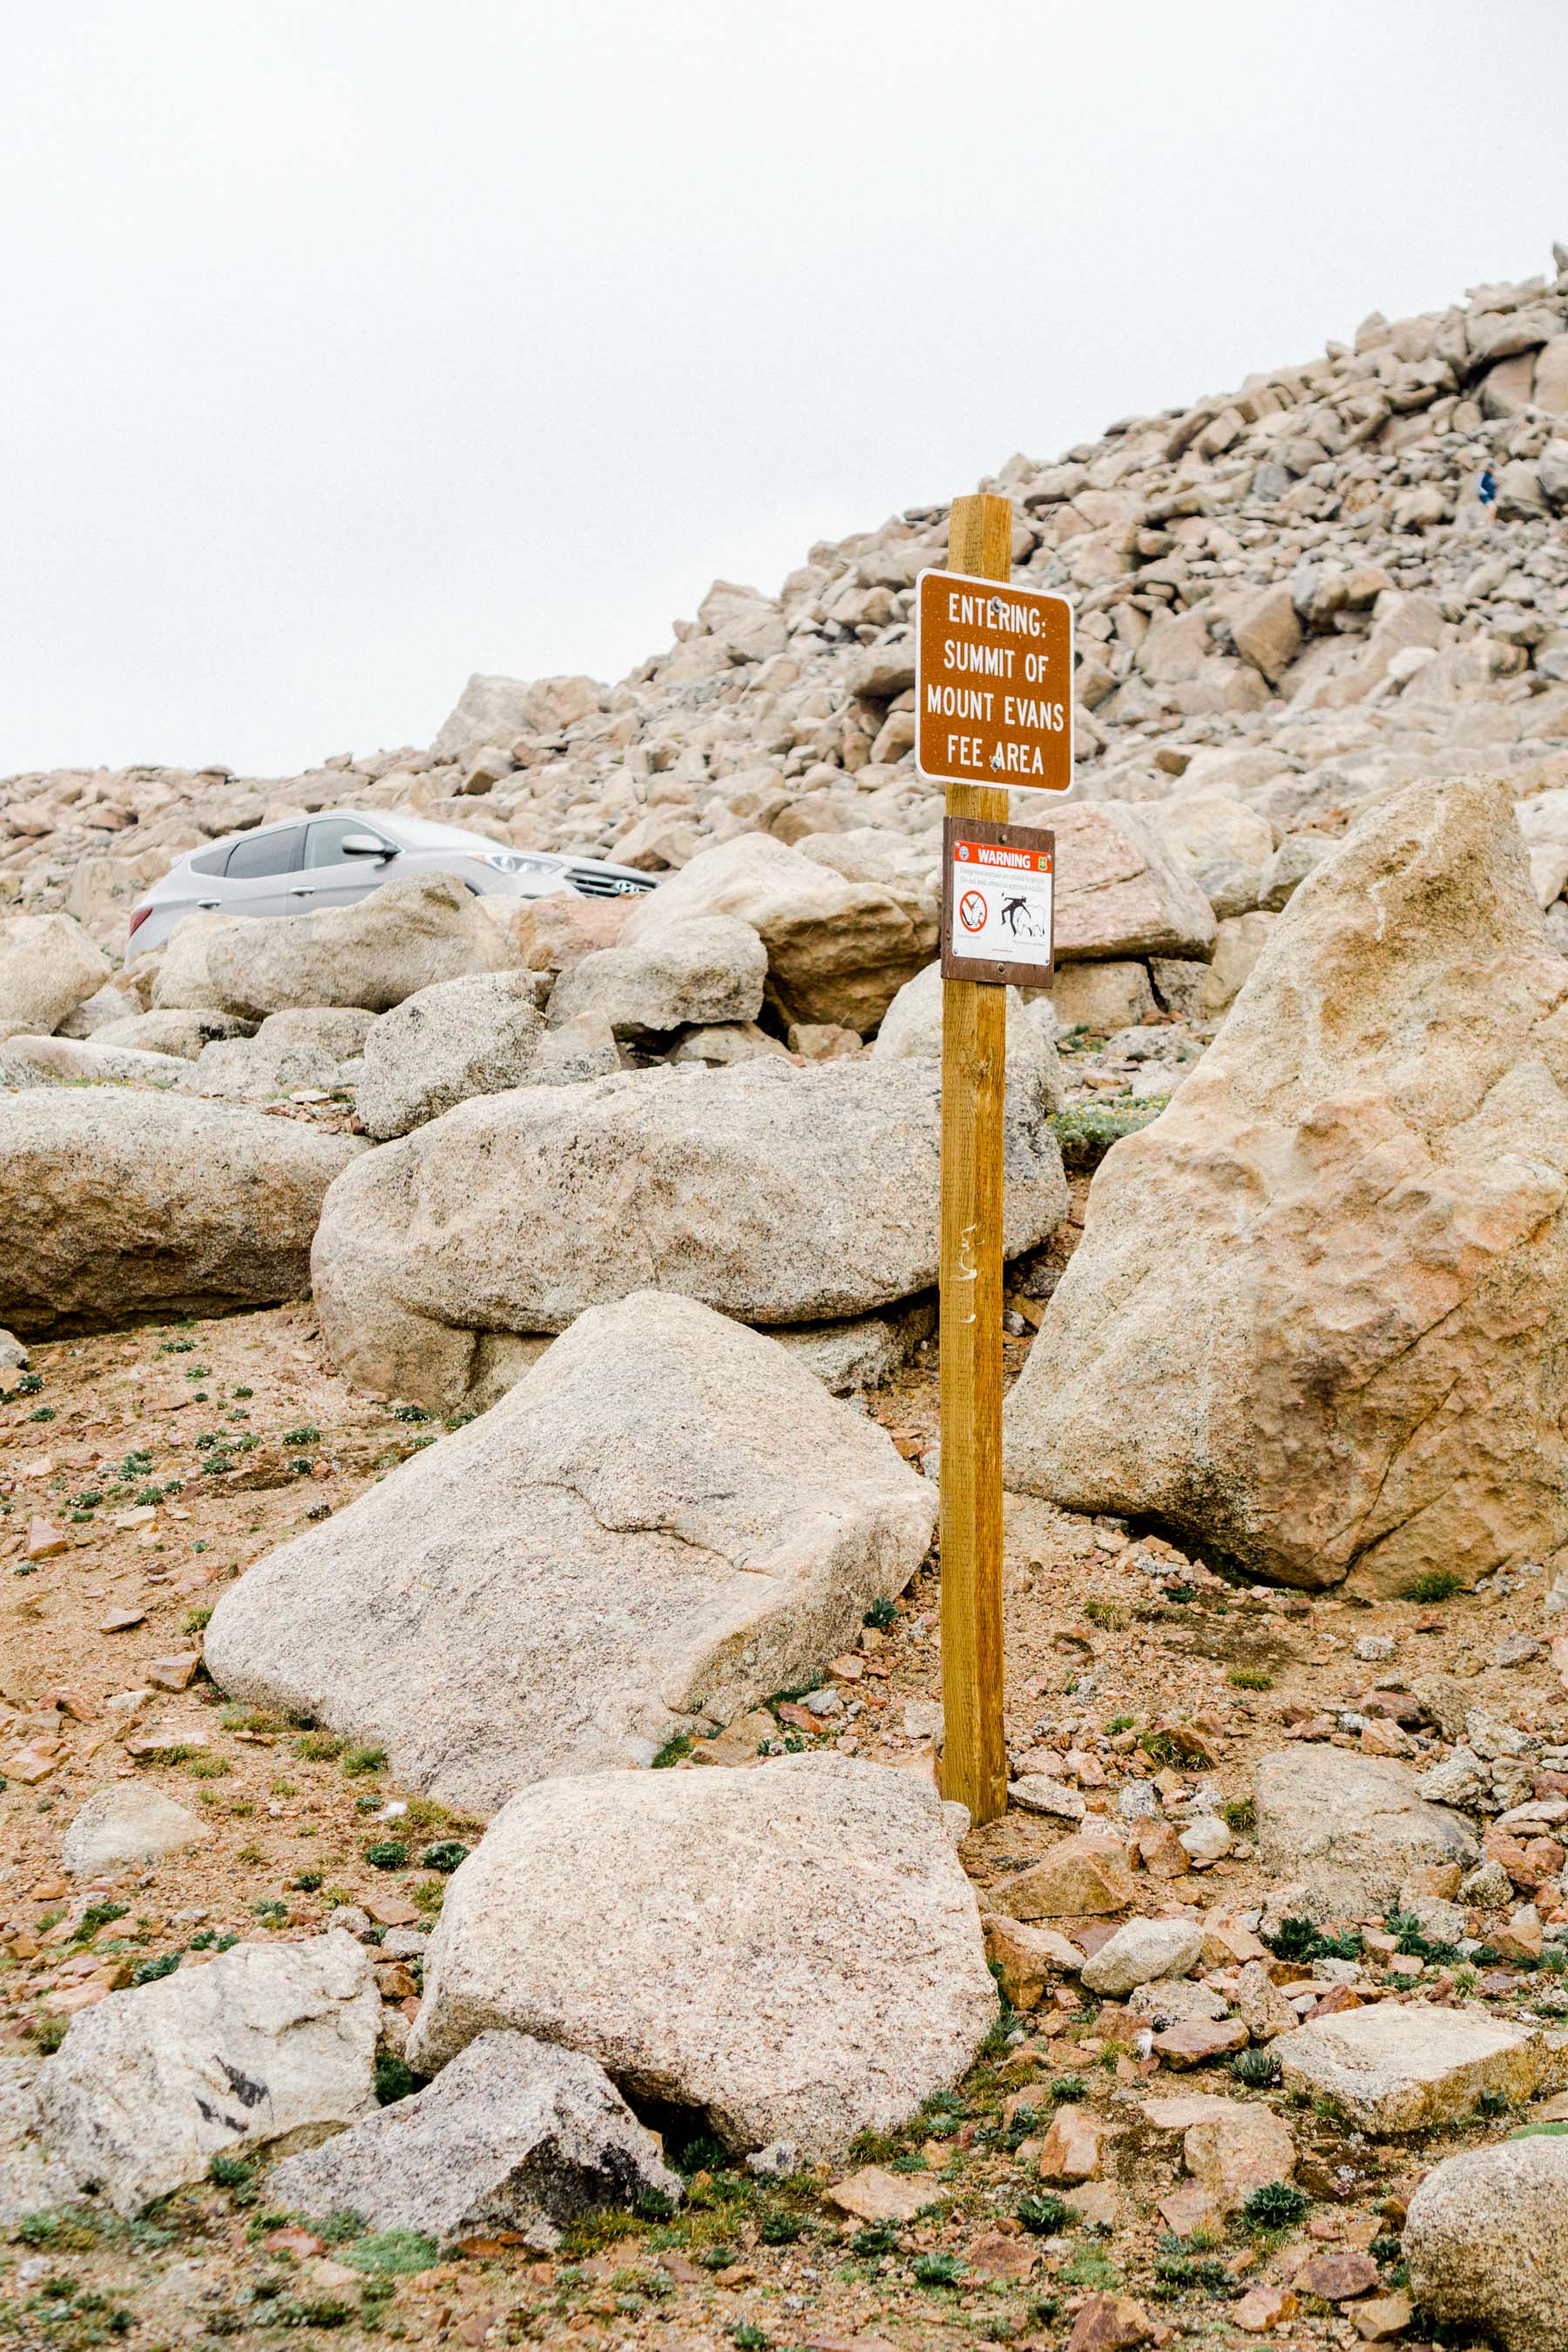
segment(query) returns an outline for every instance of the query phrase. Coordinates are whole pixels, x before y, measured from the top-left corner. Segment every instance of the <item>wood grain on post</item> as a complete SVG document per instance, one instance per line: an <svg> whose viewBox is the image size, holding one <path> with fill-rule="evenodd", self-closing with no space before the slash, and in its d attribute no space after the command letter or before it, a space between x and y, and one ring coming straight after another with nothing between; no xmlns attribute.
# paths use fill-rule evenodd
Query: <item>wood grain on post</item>
<svg viewBox="0 0 1568 2352"><path fill-rule="evenodd" d="M942 1649L944 1735L942 1782L944 1795L966 1804L978 1825L1005 1810L1007 1777L1003 1711L1001 1443L1002 1183L1005 1016L1005 989L950 979L943 981L940 1322ZM952 505L948 569L1004 583L1011 579L1012 505L1006 498L984 494L957 498ZM945 802L948 815L1005 822L1009 804L1005 789L949 783Z"/></svg>

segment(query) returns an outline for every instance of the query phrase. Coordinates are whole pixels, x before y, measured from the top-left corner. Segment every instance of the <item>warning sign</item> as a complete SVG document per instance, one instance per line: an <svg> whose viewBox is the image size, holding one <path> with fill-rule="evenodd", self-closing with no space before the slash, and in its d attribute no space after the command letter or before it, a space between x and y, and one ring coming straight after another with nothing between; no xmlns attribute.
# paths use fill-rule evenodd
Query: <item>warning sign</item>
<svg viewBox="0 0 1568 2352"><path fill-rule="evenodd" d="M917 763L928 781L1068 791L1073 782L1071 605L1062 596L942 571L926 571L917 582Z"/></svg>
<svg viewBox="0 0 1568 2352"><path fill-rule="evenodd" d="M942 967L944 976L994 983L1048 986L1053 970L1054 835L1037 828L948 817L944 829L944 875Z"/></svg>

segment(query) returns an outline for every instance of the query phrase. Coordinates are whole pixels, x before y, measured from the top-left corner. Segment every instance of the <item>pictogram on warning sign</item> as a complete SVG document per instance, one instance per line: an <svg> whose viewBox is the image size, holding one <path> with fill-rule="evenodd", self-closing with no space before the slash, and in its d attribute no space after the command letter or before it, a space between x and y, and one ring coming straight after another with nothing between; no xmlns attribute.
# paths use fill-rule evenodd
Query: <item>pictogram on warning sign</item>
<svg viewBox="0 0 1568 2352"><path fill-rule="evenodd" d="M945 976L994 983L1047 986L1053 974L1054 835L1047 830L948 817L944 829L942 970Z"/></svg>

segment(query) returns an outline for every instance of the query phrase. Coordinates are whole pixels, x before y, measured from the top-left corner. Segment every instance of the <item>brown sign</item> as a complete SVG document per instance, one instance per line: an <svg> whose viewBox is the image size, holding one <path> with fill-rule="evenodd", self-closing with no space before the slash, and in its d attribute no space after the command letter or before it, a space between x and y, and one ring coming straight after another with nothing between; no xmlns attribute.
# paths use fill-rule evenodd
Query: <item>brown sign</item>
<svg viewBox="0 0 1568 2352"><path fill-rule="evenodd" d="M1049 986L1053 976L1055 835L1048 830L950 816L945 819L941 950L942 976L995 985Z"/></svg>
<svg viewBox="0 0 1568 2352"><path fill-rule="evenodd" d="M917 581L917 765L927 781L1067 792L1073 781L1071 605L1062 596L947 572L927 570Z"/></svg>

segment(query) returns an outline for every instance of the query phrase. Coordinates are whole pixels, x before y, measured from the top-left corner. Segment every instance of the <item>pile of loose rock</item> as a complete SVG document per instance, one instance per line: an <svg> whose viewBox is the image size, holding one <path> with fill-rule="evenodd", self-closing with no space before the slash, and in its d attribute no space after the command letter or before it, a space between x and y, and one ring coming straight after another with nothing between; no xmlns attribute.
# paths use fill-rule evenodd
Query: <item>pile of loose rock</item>
<svg viewBox="0 0 1568 2352"><path fill-rule="evenodd" d="M1050 466L1015 457L991 484L1014 498L1018 576L1072 594L1078 608L1077 750L1084 795L1158 816L1179 785L1184 812L1170 845L1226 924L1269 910L1349 809L1418 777L1480 770L1560 780L1568 742L1568 632L1560 609L1568 561L1558 517L1568 508L1568 283L1556 276L1473 289L1464 305L1392 323L1375 314L1320 359L1249 376L1238 391L1154 417L1131 417ZM300 777L259 782L213 770L63 771L0 782L0 898L31 913L64 908L117 949L127 907L178 853L237 826L340 804L416 810L522 847L609 855L656 874L685 866L702 847L763 832L858 894L897 968L934 876L936 800L913 774L911 586L921 568L945 561L947 509L923 507L837 544L818 544L775 597L719 582L674 644L612 689L587 678L474 678L431 747L333 758ZM1190 936L1125 943L1129 955L1206 956ZM851 1004L808 990L798 1018L851 1019ZM1484 467L1500 484L1494 520L1475 497ZM1115 959L1113 934L1084 952ZM1568 872L1568 831L1551 835Z"/></svg>

